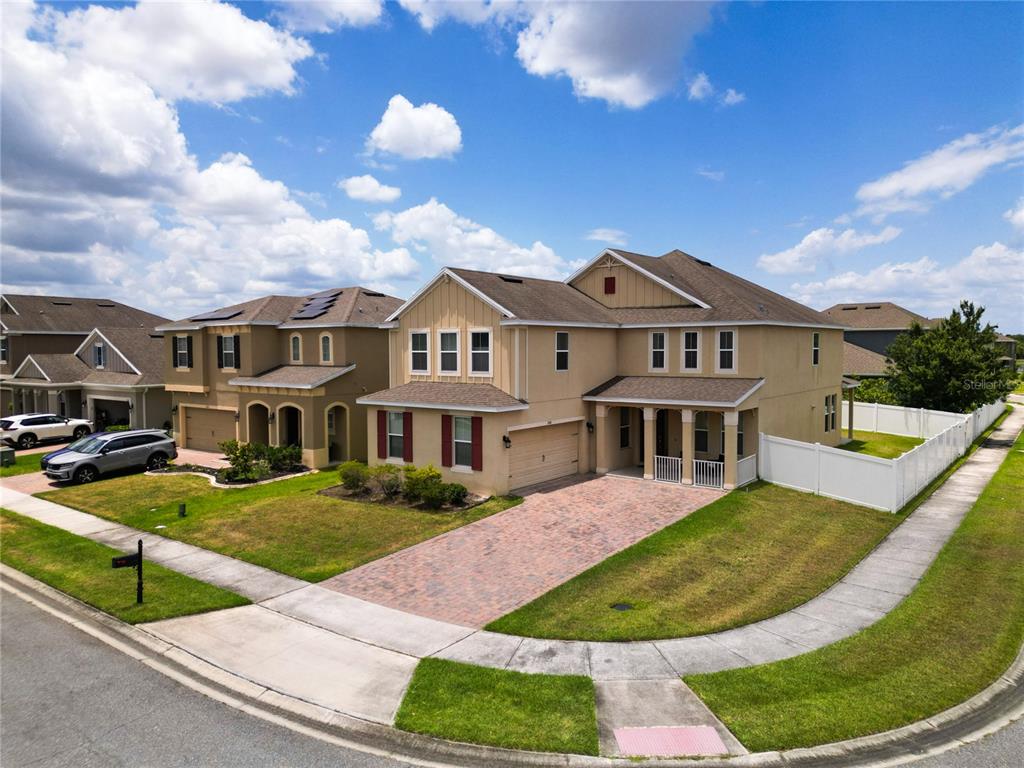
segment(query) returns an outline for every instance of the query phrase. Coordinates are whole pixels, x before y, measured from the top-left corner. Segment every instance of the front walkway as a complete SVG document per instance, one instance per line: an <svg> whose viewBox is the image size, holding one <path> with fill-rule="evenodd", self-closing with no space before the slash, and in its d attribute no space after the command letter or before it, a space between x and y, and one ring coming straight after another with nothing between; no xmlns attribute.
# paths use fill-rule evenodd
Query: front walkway
<svg viewBox="0 0 1024 768"><path fill-rule="evenodd" d="M470 627L479 627L525 604L608 557L693 512L723 495L714 489L634 481L606 476L555 481L530 488L521 505L459 528L322 582L324 587L399 610Z"/></svg>

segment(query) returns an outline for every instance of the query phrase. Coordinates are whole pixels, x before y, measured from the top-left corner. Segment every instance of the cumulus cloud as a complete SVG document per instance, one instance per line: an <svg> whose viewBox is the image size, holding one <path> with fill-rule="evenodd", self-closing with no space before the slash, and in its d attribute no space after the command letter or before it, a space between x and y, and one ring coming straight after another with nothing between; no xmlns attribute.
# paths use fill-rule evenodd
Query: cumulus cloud
<svg viewBox="0 0 1024 768"><path fill-rule="evenodd" d="M701 72L690 80L688 88L688 99L696 101L703 101L714 93L714 89L706 73Z"/></svg>
<svg viewBox="0 0 1024 768"><path fill-rule="evenodd" d="M978 246L966 257L946 267L927 257L908 262L886 262L866 272L847 271L820 281L794 284L791 288L794 297L803 302L822 307L841 302L872 300L889 300L906 305L928 316L946 315L963 297L987 307L989 318L1010 330L1020 329L1022 321L1019 300L1024 293L1024 252L997 241L989 245Z"/></svg>
<svg viewBox="0 0 1024 768"><path fill-rule="evenodd" d="M161 96L174 101L181 99L225 103L272 91L293 93L297 76L295 64L314 55L312 47L305 41L264 22L248 18L237 7L212 0L197 0L186 3L145 2L134 6L110 8L96 5L53 16L55 41L79 62L126 74L136 74Z"/></svg>
<svg viewBox="0 0 1024 768"><path fill-rule="evenodd" d="M823 259L834 256L848 255L868 247L890 242L900 235L901 229L889 226L877 233L858 232L851 228L838 233L834 229L825 227L813 230L796 245L788 249L772 254L761 254L757 263L759 268L773 274L812 273Z"/></svg>
<svg viewBox="0 0 1024 768"><path fill-rule="evenodd" d="M399 93L389 100L387 108L380 121L367 139L366 146L369 153L384 152L408 159L447 158L461 150L461 130L454 116L448 111L434 103L426 103L416 106Z"/></svg>
<svg viewBox="0 0 1024 768"><path fill-rule="evenodd" d="M728 88L722 96L720 102L725 106L734 106L746 101L746 95L731 88Z"/></svg>
<svg viewBox="0 0 1024 768"><path fill-rule="evenodd" d="M328 33L344 27L363 27L376 24L381 20L383 12L382 0L296 0L288 2L282 2L274 15L290 30L299 32Z"/></svg>
<svg viewBox="0 0 1024 768"><path fill-rule="evenodd" d="M860 204L858 215L871 215L880 220L893 213L909 211L920 212L928 210L935 201L948 198L968 188L990 171L1024 158L1024 123L1013 128L995 127L979 133L969 133L939 148L905 164L902 168L862 185L855 194Z"/></svg>
<svg viewBox="0 0 1024 768"><path fill-rule="evenodd" d="M551 248L538 240L528 247L514 243L491 229L456 213L432 197L428 202L399 212L382 212L373 218L376 229L390 234L396 244L413 248L416 252L429 253L437 264L547 278L557 278L566 273L569 267Z"/></svg>
<svg viewBox="0 0 1024 768"><path fill-rule="evenodd" d="M597 228L589 231L584 238L588 240L602 242L617 246L626 246L628 238L627 233L620 229L608 228Z"/></svg>
<svg viewBox="0 0 1024 768"><path fill-rule="evenodd" d="M359 176L351 177L341 180L337 184L338 188L343 190L349 198L369 202L393 202L401 196L401 188L384 185L371 175L367 174Z"/></svg>
<svg viewBox="0 0 1024 768"><path fill-rule="evenodd" d="M1004 212L1003 216L1017 231L1024 232L1024 197L1021 197L1012 208Z"/></svg>

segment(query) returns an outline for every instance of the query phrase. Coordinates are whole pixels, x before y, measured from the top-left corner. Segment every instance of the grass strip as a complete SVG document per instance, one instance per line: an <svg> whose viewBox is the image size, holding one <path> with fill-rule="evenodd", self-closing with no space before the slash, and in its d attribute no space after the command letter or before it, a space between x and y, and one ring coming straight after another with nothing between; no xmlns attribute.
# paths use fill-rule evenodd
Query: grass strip
<svg viewBox="0 0 1024 768"><path fill-rule="evenodd" d="M994 681L1012 662L1024 639L1024 505L1024 439L1021 435L1000 468L912 594L883 619L857 635L817 651L773 664L686 678L686 682L749 749L756 751L810 746L888 730L925 718L967 699Z"/></svg>
<svg viewBox="0 0 1024 768"><path fill-rule="evenodd" d="M420 660L396 717L396 728L450 740L523 750L598 755L598 738L594 685L588 677L532 674L474 666L435 658Z"/></svg>
<svg viewBox="0 0 1024 768"><path fill-rule="evenodd" d="M136 577L134 569L111 569L111 557L125 553L2 508L0 512L0 561L125 622L134 624L244 605L250 602L244 597L149 562L144 562L144 604L136 605Z"/></svg>
<svg viewBox="0 0 1024 768"><path fill-rule="evenodd" d="M41 471L40 460L44 454L17 454L12 465L0 467L0 478L4 478Z"/></svg>
<svg viewBox="0 0 1024 768"><path fill-rule="evenodd" d="M877 432L854 430L853 439L836 447L839 449L870 456L888 459L897 458L925 441L920 438Z"/></svg>

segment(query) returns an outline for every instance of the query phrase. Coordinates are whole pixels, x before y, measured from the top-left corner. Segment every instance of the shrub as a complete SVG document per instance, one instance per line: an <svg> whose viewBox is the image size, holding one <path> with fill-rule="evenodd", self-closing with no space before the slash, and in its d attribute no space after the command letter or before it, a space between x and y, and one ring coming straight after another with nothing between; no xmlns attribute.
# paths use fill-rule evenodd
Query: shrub
<svg viewBox="0 0 1024 768"><path fill-rule="evenodd" d="M266 458L274 470L281 471L286 471L294 469L301 466L302 456L302 452L300 447L295 445L287 446L263 446L267 451Z"/></svg>
<svg viewBox="0 0 1024 768"><path fill-rule="evenodd" d="M133 429L130 425L113 425L106 427L105 432L112 432L127 431Z"/></svg>
<svg viewBox="0 0 1024 768"><path fill-rule="evenodd" d="M370 484L373 489L389 499L395 498L402 490L403 483L401 471L396 466L389 464L381 464L371 467L368 471Z"/></svg>
<svg viewBox="0 0 1024 768"><path fill-rule="evenodd" d="M368 467L361 462L353 460L344 462L338 468L341 485L345 488L354 491L361 491L365 489L370 475Z"/></svg>
<svg viewBox="0 0 1024 768"><path fill-rule="evenodd" d="M438 509L442 507L448 499L448 485L439 480L436 482L430 483L424 486L421 490L421 499L423 504L429 509Z"/></svg>
<svg viewBox="0 0 1024 768"><path fill-rule="evenodd" d="M432 464L421 468L413 467L408 467L404 470L405 478L403 489L404 496L411 502L424 501L427 493L437 493L437 488L443 485L441 473Z"/></svg>
<svg viewBox="0 0 1024 768"><path fill-rule="evenodd" d="M270 475L274 468L268 459L265 451L267 447L256 443L240 443L235 440L227 440L217 445L230 463L230 467L226 468L218 473L218 477L224 480L237 482L246 481L256 481L264 479Z"/></svg>
<svg viewBox="0 0 1024 768"><path fill-rule="evenodd" d="M445 486L446 496L446 501L452 505L460 505L464 503L468 495L468 489L463 485L459 483L450 483Z"/></svg>

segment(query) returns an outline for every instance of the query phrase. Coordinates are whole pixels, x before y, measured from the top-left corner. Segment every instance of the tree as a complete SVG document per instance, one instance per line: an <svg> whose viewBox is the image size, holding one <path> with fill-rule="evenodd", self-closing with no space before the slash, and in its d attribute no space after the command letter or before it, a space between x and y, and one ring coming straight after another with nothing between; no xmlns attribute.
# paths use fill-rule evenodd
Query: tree
<svg viewBox="0 0 1024 768"><path fill-rule="evenodd" d="M1012 372L1001 364L995 343L998 334L991 324L981 325L984 307L975 308L972 302L962 301L959 308L931 329L924 329L917 323L896 338L886 352L893 363L889 370L889 390L900 405L956 412L966 412L1004 396L1012 390Z"/></svg>

